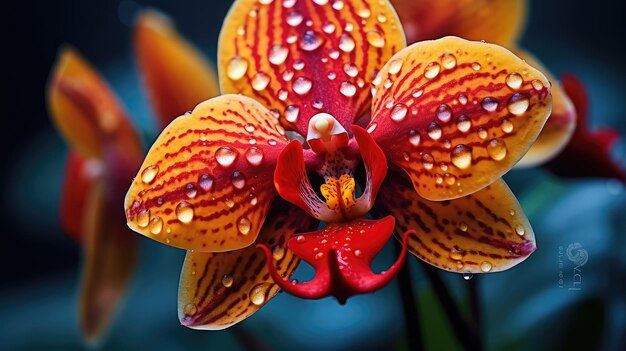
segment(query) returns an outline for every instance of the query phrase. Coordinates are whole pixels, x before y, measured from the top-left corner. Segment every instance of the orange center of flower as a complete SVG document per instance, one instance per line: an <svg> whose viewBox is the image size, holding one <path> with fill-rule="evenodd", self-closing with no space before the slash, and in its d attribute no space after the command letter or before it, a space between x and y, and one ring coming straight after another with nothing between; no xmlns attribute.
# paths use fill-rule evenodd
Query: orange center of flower
<svg viewBox="0 0 626 351"><path fill-rule="evenodd" d="M347 210L355 205L354 190L355 192L355 182L354 178L347 174L343 174L338 179L331 177L327 179L325 184L321 185L320 189L322 194L326 200L326 206L331 210L337 212L341 212L342 215L347 218L348 216Z"/></svg>

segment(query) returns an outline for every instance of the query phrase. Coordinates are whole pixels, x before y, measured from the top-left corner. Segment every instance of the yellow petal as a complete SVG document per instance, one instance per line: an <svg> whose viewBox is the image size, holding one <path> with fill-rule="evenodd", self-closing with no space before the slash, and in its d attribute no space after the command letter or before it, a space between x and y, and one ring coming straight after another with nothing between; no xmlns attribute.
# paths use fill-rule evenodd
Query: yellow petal
<svg viewBox="0 0 626 351"><path fill-rule="evenodd" d="M177 33L169 19L162 14L150 9L140 14L135 26L134 45L139 69L144 79L144 83L159 121L161 129L178 116L192 109L201 102L219 94L219 89L216 75L212 68L203 55L193 46Z"/></svg>
<svg viewBox="0 0 626 351"><path fill-rule="evenodd" d="M442 200L460 197L481 189L502 176L525 154L536 138L550 113L551 101L549 82L544 75L504 48L491 44L469 41L455 37L446 37L442 39L417 43L397 53L381 71L375 82L376 93L373 99L372 118L367 129L391 162L403 169L411 177L415 188L422 197L433 200Z"/></svg>

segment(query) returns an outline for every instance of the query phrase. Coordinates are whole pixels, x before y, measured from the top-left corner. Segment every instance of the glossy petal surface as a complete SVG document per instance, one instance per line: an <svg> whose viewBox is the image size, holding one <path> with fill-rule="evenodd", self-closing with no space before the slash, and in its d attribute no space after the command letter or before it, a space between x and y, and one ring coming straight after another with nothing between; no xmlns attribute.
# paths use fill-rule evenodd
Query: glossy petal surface
<svg viewBox="0 0 626 351"><path fill-rule="evenodd" d="M530 65L544 72L551 83L552 103L552 111L547 121L538 137L526 154L516 165L516 167L531 167L540 165L552 159L559 154L571 139L576 125L576 111L572 102L565 92L560 82L553 78L541 63L534 57L528 53L517 49L516 53L520 55Z"/></svg>
<svg viewBox="0 0 626 351"><path fill-rule="evenodd" d="M130 153L107 147L104 157L105 166L102 180L91 187L85 215L84 254L85 262L83 266L79 305L79 318L81 330L84 338L91 342L97 342L110 323L125 293L135 266L138 254L137 237L126 227L121 206L124 196L124 191L134 172L135 165L140 161L136 156L129 157Z"/></svg>
<svg viewBox="0 0 626 351"><path fill-rule="evenodd" d="M225 253L212 253L188 252L185 261L181 275L178 304L179 318L182 324L191 328L215 330L226 328L248 317L262 307L279 291L279 287L272 281L265 263L265 257L256 247L249 247L244 249ZM287 239L297 232L310 230L316 226L316 222L299 209L277 199L256 241L272 248L271 259L281 276L290 277L300 260L286 246Z"/></svg>
<svg viewBox="0 0 626 351"><path fill-rule="evenodd" d="M140 141L118 100L108 86L93 67L73 49L67 47L60 50L58 60L52 71L47 90L47 101L50 113L58 129L72 147L86 157L102 157L106 143L115 144L122 148L137 150L141 148Z"/></svg>
<svg viewBox="0 0 626 351"><path fill-rule="evenodd" d="M271 267L270 272L275 281L287 292L302 298L311 299L317 299L328 296L334 296L342 305L352 295L372 292L381 288L390 282L398 272L404 262L406 254L406 240L404 241L403 250L397 261L386 271L376 275L371 269L371 263L374 258L383 247L393 232L395 220L389 216L379 220L358 219L350 222L332 223L320 230L308 233L304 233L289 239L288 246L296 255L314 267L316 274L310 281L301 283L291 282L284 278L273 268L269 249L262 246Z"/></svg>
<svg viewBox="0 0 626 351"><path fill-rule="evenodd" d="M101 160L85 158L76 152L70 152L66 161L64 178L61 196L60 212L61 218L61 223L65 232L78 242L82 242L84 233L85 212L90 195L96 185L101 179L103 168Z"/></svg>
<svg viewBox="0 0 626 351"><path fill-rule="evenodd" d="M619 179L626 184L626 170L611 157L611 149L620 136L616 130L610 129L601 129L593 131L589 129L588 115L589 111L589 102L585 86L581 80L571 74L562 76L563 87L565 91L571 98L576 109L577 121L573 136L561 154L546 165L554 173L562 177L601 177Z"/></svg>
<svg viewBox="0 0 626 351"><path fill-rule="evenodd" d="M522 31L525 22L527 1L521 0L391 0L398 13L403 25L409 43L430 39L435 39L449 35L453 35L472 40L482 40L506 46L516 42Z"/></svg>
<svg viewBox="0 0 626 351"><path fill-rule="evenodd" d="M420 197L410 186L410 182L405 175L396 171L389 174L379 195L375 209L380 213L393 215L396 219L398 233L411 229L417 232L409 236L409 249L415 256L441 269L456 272L485 273L505 270L521 262L536 249L533 231L517 200L505 183L500 179L476 193L458 199L433 202Z"/></svg>
<svg viewBox="0 0 626 351"><path fill-rule="evenodd" d="M367 129L385 153L389 162L397 165L410 175L416 189L422 197L434 200L452 199L473 193L494 181L511 168L525 153L536 138L550 113L551 103L549 83L543 74L533 68L504 48L487 43L467 41L456 37L447 37L437 40L417 43L397 53L384 68L376 81L371 121Z"/></svg>
<svg viewBox="0 0 626 351"><path fill-rule="evenodd" d="M177 33L169 19L156 11L145 11L139 17L136 24L134 36L134 47L139 69L144 79L144 83L157 116L161 130L175 118L192 109L201 102L219 94L217 75L201 53Z"/></svg>
<svg viewBox="0 0 626 351"><path fill-rule="evenodd" d="M387 0L329 1L316 1L310 0L282 1L237 0L233 5L222 27L218 52L220 83L223 93L241 93L254 98L280 115L281 121L286 128L293 129L306 136L309 119L318 112L327 112L334 116L344 127L349 128L356 119L367 110L370 100L369 85L378 69L397 51L405 46L404 37L395 12Z"/></svg>
<svg viewBox="0 0 626 351"><path fill-rule="evenodd" d="M177 118L164 130L150 150L128 193L125 205L128 223L132 229L155 240L174 246L190 250L218 252L242 248L253 243L262 225L271 202L276 194L272 182L276 159L287 141L282 128L266 108L250 98L236 95L224 95L202 102L191 113Z"/></svg>

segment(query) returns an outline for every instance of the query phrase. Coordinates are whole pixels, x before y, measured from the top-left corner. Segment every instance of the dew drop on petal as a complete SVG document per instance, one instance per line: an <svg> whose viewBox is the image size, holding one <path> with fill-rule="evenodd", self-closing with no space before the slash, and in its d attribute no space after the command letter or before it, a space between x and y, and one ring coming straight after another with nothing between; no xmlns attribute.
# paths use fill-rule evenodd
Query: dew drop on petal
<svg viewBox="0 0 626 351"><path fill-rule="evenodd" d="M273 258L277 261L282 259L284 257L285 253L285 248L281 245L275 245L272 250L272 254Z"/></svg>
<svg viewBox="0 0 626 351"><path fill-rule="evenodd" d="M486 111L491 112L497 111L496 110L498 106L498 102L496 99L489 97L487 97L483 99L481 103L481 107Z"/></svg>
<svg viewBox="0 0 626 351"><path fill-rule="evenodd" d="M258 72L252 79L251 82L252 88L257 91L261 91L265 89L268 85L270 81L270 78L268 74L262 72Z"/></svg>
<svg viewBox="0 0 626 351"><path fill-rule="evenodd" d="M467 96L463 94L462 94L458 96L458 101L463 105L467 104L468 100Z"/></svg>
<svg viewBox="0 0 626 351"><path fill-rule="evenodd" d="M206 174L204 174L199 177L198 184L202 190L203 189L205 192L209 192L212 188L213 184L213 179L210 175Z"/></svg>
<svg viewBox="0 0 626 351"><path fill-rule="evenodd" d="M219 148L216 152L215 156L216 160L220 165L224 167L228 167L232 165L237 157L237 153L229 147L224 146Z"/></svg>
<svg viewBox="0 0 626 351"><path fill-rule="evenodd" d="M491 139L487 145L487 151L490 157L494 160L499 161L504 159L507 153L507 149L505 144L504 141L503 141L496 139Z"/></svg>
<svg viewBox="0 0 626 351"><path fill-rule="evenodd" d="M225 274L222 278L222 280L221 281L223 286L227 288L231 287L234 281L233 277L231 275L227 274Z"/></svg>
<svg viewBox="0 0 626 351"><path fill-rule="evenodd" d="M534 89L538 91L543 89L544 87L543 83L539 80L533 80L531 83Z"/></svg>
<svg viewBox="0 0 626 351"><path fill-rule="evenodd" d="M252 224L250 220L245 217L241 217L238 221L237 226L239 233L243 235L248 235L251 230L251 228Z"/></svg>
<svg viewBox="0 0 626 351"><path fill-rule="evenodd" d="M240 56L236 56L231 58L227 65L227 75L230 79L235 80L239 80L244 76L247 71L248 67L248 61Z"/></svg>
<svg viewBox="0 0 626 351"><path fill-rule="evenodd" d="M520 88L521 87L523 83L523 79L521 75L520 74L516 72L511 72L513 73L508 74L505 80L507 86L512 89L516 90Z"/></svg>
<svg viewBox="0 0 626 351"><path fill-rule="evenodd" d="M384 37L379 31L375 30L370 30L366 35L367 40L369 44L370 44L374 47L381 48L385 46L385 39Z"/></svg>
<svg viewBox="0 0 626 351"><path fill-rule="evenodd" d="M299 77L294 80L293 85L293 89L295 93L299 95L303 95L307 93L311 90L312 86L312 81L307 78L303 77Z"/></svg>
<svg viewBox="0 0 626 351"><path fill-rule="evenodd" d="M453 164L457 167L461 169L466 169L471 165L472 161L472 152L471 148L463 144L459 144L452 150L451 155L451 160Z"/></svg>
<svg viewBox="0 0 626 351"><path fill-rule="evenodd" d="M355 95L356 93L356 86L349 82L345 81L343 82L342 82L340 86L340 90L341 94L347 97L351 97Z"/></svg>
<svg viewBox="0 0 626 351"><path fill-rule="evenodd" d="M428 134L431 139L436 140L440 139L442 136L442 129L436 122L432 122L428 127Z"/></svg>
<svg viewBox="0 0 626 351"><path fill-rule="evenodd" d="M193 205L185 201L181 201L177 206L175 211L178 220L183 223L189 223L193 220L194 214L194 210Z"/></svg>
<svg viewBox="0 0 626 351"><path fill-rule="evenodd" d="M392 120L396 122L400 122L405 119L405 118L407 114L408 110L407 106L401 103L397 103L394 107L391 112L390 116Z"/></svg>
<svg viewBox="0 0 626 351"><path fill-rule="evenodd" d="M184 191L186 196L191 199L196 197L198 190L194 184L193 183L189 183L185 186L185 190Z"/></svg>
<svg viewBox="0 0 626 351"><path fill-rule="evenodd" d="M313 51L317 49L322 45L324 41L322 37L318 33L309 30L305 32L305 33L301 38L299 44L300 48L305 51Z"/></svg>
<svg viewBox="0 0 626 351"><path fill-rule="evenodd" d="M159 217L157 216L150 221L149 228L150 232L155 235L160 234L162 230L163 226L163 220Z"/></svg>
<svg viewBox="0 0 626 351"><path fill-rule="evenodd" d="M271 64L278 65L284 63L289 53L288 48L281 45L273 45L270 50L269 53L269 60Z"/></svg>
<svg viewBox="0 0 626 351"><path fill-rule="evenodd" d="M464 133L469 131L471 127L471 121L467 116L463 115L462 115L457 118L456 124L458 130Z"/></svg>
<svg viewBox="0 0 626 351"><path fill-rule="evenodd" d="M445 68L448 69L452 69L456 66L457 62L456 58L453 54L449 53L445 53L442 57L441 61L441 65Z"/></svg>
<svg viewBox="0 0 626 351"><path fill-rule="evenodd" d="M299 111L300 111L299 107L295 105L289 105L285 110L285 119L289 122L293 123L297 121L299 115Z"/></svg>
<svg viewBox="0 0 626 351"><path fill-rule="evenodd" d="M444 123L446 123L450 120L452 116L452 112L451 108L447 105L445 104L441 104L437 109L436 114L437 118Z"/></svg>
<svg viewBox="0 0 626 351"><path fill-rule="evenodd" d="M231 177L231 181L232 183L235 188L240 190L244 188L246 183L246 181L245 176L241 173L242 172L236 171L232 173Z"/></svg>
<svg viewBox="0 0 626 351"><path fill-rule="evenodd" d="M189 303L184 306L183 311L184 315L189 316L193 316L197 313L198 309L195 303Z"/></svg>
<svg viewBox="0 0 626 351"><path fill-rule="evenodd" d="M424 72L424 76L428 79L432 79L438 76L441 67L440 67L439 63L435 62L430 62L426 67Z"/></svg>
<svg viewBox="0 0 626 351"><path fill-rule="evenodd" d="M471 64L471 66L474 71L477 71L481 69L481 65L479 63L475 62Z"/></svg>
<svg viewBox="0 0 626 351"><path fill-rule="evenodd" d="M403 61L400 59L394 59L388 62L388 73L394 75L400 72L401 69L403 65Z"/></svg>
<svg viewBox="0 0 626 351"><path fill-rule="evenodd" d="M152 183L156 177L157 174L159 170L158 166L147 166L143 171L141 175L141 179L143 183L148 184Z"/></svg>
<svg viewBox="0 0 626 351"><path fill-rule="evenodd" d="M415 130L410 130L408 134L409 136L409 141L413 146L417 146L420 144L421 138L420 133Z"/></svg>
<svg viewBox="0 0 626 351"><path fill-rule="evenodd" d="M506 133L510 133L513 132L514 126L512 122L508 119L506 119L506 118L502 120L501 127L502 131Z"/></svg>
<svg viewBox="0 0 626 351"><path fill-rule="evenodd" d="M327 21L323 24L322 28L323 32L328 33L326 34L331 34L335 31L336 27L332 22L328 21Z"/></svg>
<svg viewBox="0 0 626 351"><path fill-rule="evenodd" d="M425 168L425 169L429 170L433 169L434 165L434 161L435 163L433 156L427 153L425 153L422 157L422 162Z"/></svg>
<svg viewBox="0 0 626 351"><path fill-rule="evenodd" d="M480 265L480 269L484 272L489 272L491 271L493 267L491 263L486 261L483 261Z"/></svg>
<svg viewBox="0 0 626 351"><path fill-rule="evenodd" d="M523 236L525 234L525 230L523 225L519 224L515 227L515 229L516 233L521 236Z"/></svg>
<svg viewBox="0 0 626 351"><path fill-rule="evenodd" d="M453 247L450 251L449 253L449 257L454 260L460 260L463 258L465 251Z"/></svg>
<svg viewBox="0 0 626 351"><path fill-rule="evenodd" d="M508 102L507 108L511 114L516 115L521 115L527 111L530 102L528 96L524 94L518 93L514 93L511 97Z"/></svg>
<svg viewBox="0 0 626 351"><path fill-rule="evenodd" d="M287 15L286 20L287 24L293 27L298 26L303 20L303 16L298 12L294 10L295 11L292 11Z"/></svg>
<svg viewBox="0 0 626 351"><path fill-rule="evenodd" d="M338 47L339 45L339 49L345 52L351 52L354 50L355 46L356 45L354 40L349 34L343 33L340 37Z"/></svg>
<svg viewBox="0 0 626 351"><path fill-rule="evenodd" d="M249 294L250 298L250 301L255 305L262 305L266 300L266 295L271 285L266 283L262 283L257 285L251 289Z"/></svg>
<svg viewBox="0 0 626 351"><path fill-rule="evenodd" d="M356 77L358 74L358 68L354 65L349 63L345 65L344 66L344 72L350 77Z"/></svg>
<svg viewBox="0 0 626 351"><path fill-rule="evenodd" d="M487 138L488 134L487 130L481 127L477 131L477 133L480 139L484 139L483 140Z"/></svg>
<svg viewBox="0 0 626 351"><path fill-rule="evenodd" d="M150 218L150 211L147 209L142 209L138 214L136 218L136 222L139 227L144 228L148 226Z"/></svg>
<svg viewBox="0 0 626 351"><path fill-rule="evenodd" d="M458 224L458 227L461 231L466 232L467 232L468 228L468 225L466 223L462 222Z"/></svg>

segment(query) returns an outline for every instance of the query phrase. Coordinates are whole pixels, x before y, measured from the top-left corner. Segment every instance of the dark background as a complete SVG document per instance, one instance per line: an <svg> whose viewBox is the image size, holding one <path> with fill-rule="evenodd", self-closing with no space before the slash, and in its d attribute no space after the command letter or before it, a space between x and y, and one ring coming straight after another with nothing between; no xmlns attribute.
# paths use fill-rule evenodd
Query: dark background
<svg viewBox="0 0 626 351"><path fill-rule="evenodd" d="M150 111L141 92L132 56L131 27L133 15L139 6L155 7L170 15L180 31L200 48L214 61L218 32L231 1L162 1L14 1L3 4L2 17L4 51L0 56L2 73L0 101L2 142L0 149L1 233L0 250L0 307L16 303L28 306L28 301L7 301L18 296L35 300L52 298L45 294L46 287L61 284L60 292L68 291L64 300L71 309L80 257L80 252L74 242L63 234L58 224L58 200L65 149L65 145L50 123L45 104L45 85L59 46L70 42L98 68L114 87L145 133L151 132ZM624 49L625 2L604 0L586 1L536 1L531 1L528 22L521 46L536 55L556 76L562 72L574 72L587 84L592 101L591 126L613 126L626 135L624 87L626 76ZM542 240L539 228L562 228L563 222L554 222L555 215L547 216L545 211L569 211L599 198L594 190L607 188L613 202L595 204L579 210L586 214L595 211L614 213L609 219L593 216L598 222L589 224L586 235L606 231L607 245L600 248L596 255L622 255L624 251L613 246L615 235L626 235L624 220L624 194L620 185L596 180L568 182L553 178L540 170L512 172L508 179L529 212L538 240ZM608 318L605 298L611 300L600 293L575 300L600 320ZM623 272L624 260L618 260L594 271L594 277L611 281L616 285L601 285L600 289L616 289L618 298L623 292L623 286L609 275L612 269ZM177 271L181 256L177 253L157 262ZM184 331L182 338L191 337L194 341L177 347L211 344L198 338L198 333ZM559 233L554 245L566 245L571 241L567 232ZM626 153L623 140L615 149L615 156L624 161ZM177 276L168 277L168 298L175 292ZM179 332L175 315L170 313L164 322ZM70 341L54 341L52 347L79 345L76 339ZM22 327L26 332L31 326L28 322L38 319L36 310ZM144 252L159 252L168 250L144 243L148 247ZM68 325L69 334L61 334L76 338L76 325ZM553 296L551 300L539 302L550 305L564 300ZM175 307L175 300L157 299L159 304L169 303ZM43 344L23 345L25 349L36 349ZM518 341L506 341L505 345L520 346ZM601 339L607 334L603 329L596 332ZM557 253L547 252L553 262ZM536 194L543 186L550 191ZM603 323L596 328L610 328ZM37 330L30 330L31 335L37 335ZM351 344L335 344L339 348ZM539 251L534 256L545 254Z"/></svg>

